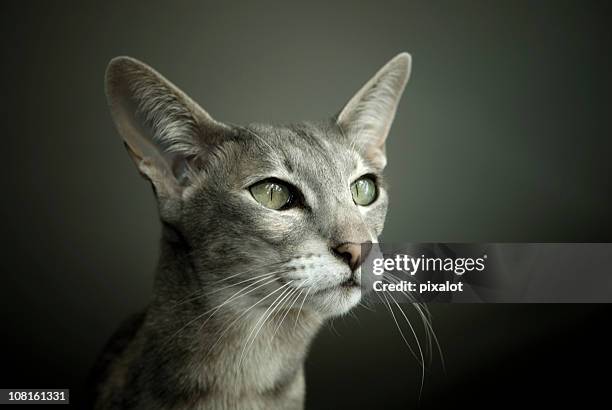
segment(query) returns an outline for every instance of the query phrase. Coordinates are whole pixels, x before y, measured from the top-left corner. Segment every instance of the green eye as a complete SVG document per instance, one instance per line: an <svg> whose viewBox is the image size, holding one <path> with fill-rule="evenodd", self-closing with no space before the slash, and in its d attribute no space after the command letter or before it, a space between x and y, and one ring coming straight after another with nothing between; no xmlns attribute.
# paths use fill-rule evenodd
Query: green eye
<svg viewBox="0 0 612 410"><path fill-rule="evenodd" d="M273 210L278 210L288 205L291 201L292 197L290 189L285 185L280 182L269 180L265 180L252 185L249 189L254 199L262 205Z"/></svg>
<svg viewBox="0 0 612 410"><path fill-rule="evenodd" d="M371 177L367 176L363 176L355 181L351 186L351 190L353 201L354 199L355 204L362 206L367 206L374 202L377 196L377 190L376 185L374 181Z"/></svg>

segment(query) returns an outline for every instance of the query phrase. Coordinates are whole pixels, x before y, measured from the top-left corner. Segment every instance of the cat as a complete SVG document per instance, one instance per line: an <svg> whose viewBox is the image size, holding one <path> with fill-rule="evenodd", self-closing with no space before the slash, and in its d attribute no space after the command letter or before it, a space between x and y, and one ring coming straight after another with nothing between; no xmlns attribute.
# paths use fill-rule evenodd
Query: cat
<svg viewBox="0 0 612 410"><path fill-rule="evenodd" d="M162 225L161 250L152 299L146 310L127 321L108 343L95 368L94 409L303 409L305 392L304 363L310 343L325 320L346 313L361 301L360 266L368 248L360 245L375 242L382 231L389 199L382 173L386 165L385 142L410 73L411 56L402 52L381 68L336 115L324 121L279 125L251 124L243 127L219 122L168 80L144 63L129 57L117 57L109 63L106 73L106 92L113 120L129 154L140 172L153 186Z"/></svg>

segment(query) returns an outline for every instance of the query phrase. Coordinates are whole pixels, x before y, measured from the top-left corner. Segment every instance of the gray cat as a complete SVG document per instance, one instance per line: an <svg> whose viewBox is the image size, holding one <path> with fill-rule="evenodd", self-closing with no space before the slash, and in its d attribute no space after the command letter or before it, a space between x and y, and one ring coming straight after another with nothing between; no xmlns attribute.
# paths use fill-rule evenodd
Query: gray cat
<svg viewBox="0 0 612 410"><path fill-rule="evenodd" d="M155 279L153 300L145 311L126 322L108 344L96 367L95 409L301 409L304 405L305 384L303 367L309 344L326 319L346 313L361 301L360 266L363 257L360 244L375 242L383 229L388 199L382 172L386 163L385 142L410 72L410 56L403 52L388 62L349 101L337 115L328 120L277 126L258 124L239 126L218 122L190 98L149 66L132 58L120 57L111 60L106 73L106 92L115 125L140 173L153 184L162 224L161 254Z"/></svg>

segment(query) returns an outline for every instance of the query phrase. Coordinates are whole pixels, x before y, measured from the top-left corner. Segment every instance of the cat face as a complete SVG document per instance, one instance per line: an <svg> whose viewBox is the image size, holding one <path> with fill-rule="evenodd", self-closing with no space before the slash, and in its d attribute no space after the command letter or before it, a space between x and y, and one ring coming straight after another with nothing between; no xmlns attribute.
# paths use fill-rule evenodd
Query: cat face
<svg viewBox="0 0 612 410"><path fill-rule="evenodd" d="M361 299L360 262L382 231L388 202L388 198L382 172L386 162L384 143L409 74L410 60L408 54L399 54L367 82L336 116L326 121L277 126L254 124L242 127L219 123L167 80L143 63L124 57L113 60L107 72L107 94L116 125L142 175L151 181L157 196L161 219L186 243L193 268L191 285L207 289L213 305L225 303L237 310L262 309L297 306L315 311L324 317L344 314ZM198 289L185 289L186 294Z"/></svg>
<svg viewBox="0 0 612 410"><path fill-rule="evenodd" d="M361 243L375 241L382 230L387 206L387 194L379 169L370 163L330 124L303 124L284 127L254 125L236 130L236 136L220 146L220 158L198 173L195 184L185 191L183 214L188 237L193 239L205 277L210 277L211 267L217 272L213 280L219 280L225 275L252 269L248 275L237 275L231 284L255 277L264 285L267 272L275 272L279 280L261 288L244 301L253 303L256 299L285 284L286 288L274 295L280 297L283 290L297 298L300 291L309 305L326 314L343 313L359 301L361 293L359 269L350 259L361 251ZM368 205L359 205L355 202L363 197L355 195L350 185L366 180L373 182L373 195ZM271 297L262 307L277 299ZM356 244L351 250L344 244Z"/></svg>

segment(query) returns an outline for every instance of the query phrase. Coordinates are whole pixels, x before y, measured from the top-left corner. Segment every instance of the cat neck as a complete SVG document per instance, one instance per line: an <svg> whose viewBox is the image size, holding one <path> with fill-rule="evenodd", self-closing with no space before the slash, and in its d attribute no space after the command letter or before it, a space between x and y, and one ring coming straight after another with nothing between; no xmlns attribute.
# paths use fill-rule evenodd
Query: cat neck
<svg viewBox="0 0 612 410"><path fill-rule="evenodd" d="M164 235L155 285L155 297L148 316L154 316L156 330L164 344L163 351L179 352L181 357L173 361L187 373L183 376L196 380L202 389L212 386L230 389L235 393L278 391L282 387L289 387L302 379L303 363L310 344L323 322L323 318L311 310L303 308L298 304L272 312L265 307L251 309L247 312L228 303L223 308L215 310L219 305L219 299L213 302L203 297L199 298L192 295L199 285L195 273L195 265L191 259L189 250L174 237Z"/></svg>

